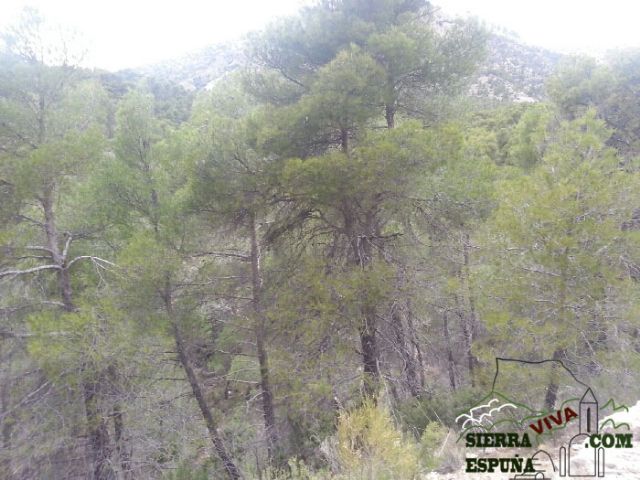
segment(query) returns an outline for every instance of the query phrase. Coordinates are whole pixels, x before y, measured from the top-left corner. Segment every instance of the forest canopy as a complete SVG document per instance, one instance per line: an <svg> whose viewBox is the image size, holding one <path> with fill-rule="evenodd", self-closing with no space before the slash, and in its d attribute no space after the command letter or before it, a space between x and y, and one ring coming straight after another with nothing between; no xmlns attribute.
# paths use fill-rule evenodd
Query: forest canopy
<svg viewBox="0 0 640 480"><path fill-rule="evenodd" d="M491 391L498 357L560 361L585 382L628 404L639 398L640 306L640 51L617 52L601 62L585 57L564 57L544 83L544 99L528 102L472 94L494 34L473 19L445 19L425 0L320 0L250 36L242 43L242 65L199 90L189 90L172 80L83 68L65 42L44 43L45 20L32 10L4 34L0 61L0 479L352 479L418 479L433 471L454 472L464 464L455 417ZM546 412L560 408L563 386L556 370L541 370L535 382L521 382L518 393Z"/></svg>

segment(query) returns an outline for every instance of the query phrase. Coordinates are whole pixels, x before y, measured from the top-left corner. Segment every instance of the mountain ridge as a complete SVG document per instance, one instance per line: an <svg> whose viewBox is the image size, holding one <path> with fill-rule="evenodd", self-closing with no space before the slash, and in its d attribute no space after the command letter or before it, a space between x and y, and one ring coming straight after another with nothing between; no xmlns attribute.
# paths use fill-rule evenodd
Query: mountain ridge
<svg viewBox="0 0 640 480"><path fill-rule="evenodd" d="M529 103L545 100L545 82L564 55L544 48L525 44L510 35L493 32L488 35L487 46L487 54L470 82L466 95L498 101ZM226 42L209 45L185 55L153 64L114 72L119 76L140 76L172 81L191 93L210 89L218 80L250 63L244 52L244 42L240 40Z"/></svg>

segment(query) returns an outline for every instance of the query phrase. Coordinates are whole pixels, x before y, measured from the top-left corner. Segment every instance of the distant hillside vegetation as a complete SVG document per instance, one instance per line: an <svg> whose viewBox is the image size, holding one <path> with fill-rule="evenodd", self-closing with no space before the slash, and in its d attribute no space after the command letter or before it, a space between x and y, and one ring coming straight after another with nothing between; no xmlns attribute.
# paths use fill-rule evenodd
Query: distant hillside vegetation
<svg viewBox="0 0 640 480"><path fill-rule="evenodd" d="M544 98L544 81L553 71L562 55L542 48L523 44L513 37L495 33L489 36L486 57L470 86L469 93L473 96L504 101L527 102L539 101ZM140 75L177 83L189 91L194 91L209 88L220 78L244 65L246 61L241 42L213 45L187 55L174 59L128 71L118 72L123 75Z"/></svg>

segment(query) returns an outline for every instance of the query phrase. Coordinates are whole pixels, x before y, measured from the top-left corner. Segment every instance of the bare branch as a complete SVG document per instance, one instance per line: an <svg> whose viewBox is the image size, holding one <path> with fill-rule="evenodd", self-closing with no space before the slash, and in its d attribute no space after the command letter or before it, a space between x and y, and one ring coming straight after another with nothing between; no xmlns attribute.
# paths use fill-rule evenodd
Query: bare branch
<svg viewBox="0 0 640 480"><path fill-rule="evenodd" d="M6 410L0 415L0 419L4 419L8 415L19 408L46 387L50 387L53 383L50 381L46 381L43 383L33 391L22 398L12 409Z"/></svg>
<svg viewBox="0 0 640 480"><path fill-rule="evenodd" d="M41 301L40 304L44 305L48 305L55 306L63 308L65 307L65 304L63 302L55 301Z"/></svg>
<svg viewBox="0 0 640 480"><path fill-rule="evenodd" d="M522 270L533 273L539 273L547 275L556 277L560 277L561 275L557 273L549 271L542 269L530 268L524 267L520 267Z"/></svg>
<svg viewBox="0 0 640 480"><path fill-rule="evenodd" d="M248 260L251 258L247 255L240 254L236 253L220 252L203 252L191 255L192 258L195 258L205 256L231 257L239 258L243 260Z"/></svg>
<svg viewBox="0 0 640 480"><path fill-rule="evenodd" d="M13 257L17 260L32 259L45 260L49 260L51 259L50 256L32 255L23 255L25 256Z"/></svg>
<svg viewBox="0 0 640 480"><path fill-rule="evenodd" d="M64 331L55 331L44 333L40 333L36 334L32 333L20 333L7 330L0 330L0 338L14 338L19 339L39 337L50 337L69 336L71 333Z"/></svg>
<svg viewBox="0 0 640 480"><path fill-rule="evenodd" d="M81 256L79 256L75 258L68 263L67 268L71 267L72 265L78 261L85 259L89 259L93 262L98 264L99 265L100 263L104 263L111 266L117 266L117 265L111 262L95 256L85 255Z"/></svg>
<svg viewBox="0 0 640 480"><path fill-rule="evenodd" d="M52 252L52 250L50 248L42 246L32 246L28 245L24 247L27 250L36 250L45 251L51 254Z"/></svg>
<svg viewBox="0 0 640 480"><path fill-rule="evenodd" d="M0 307L0 315L9 315L23 310L37 308L42 305L48 305L63 308L65 307L64 303L57 301L49 301L45 300L31 304L20 305L5 307Z"/></svg>
<svg viewBox="0 0 640 480"><path fill-rule="evenodd" d="M63 251L62 256L63 260L67 258L68 250L73 239L73 237L70 233L66 233L67 237L65 245Z"/></svg>
<svg viewBox="0 0 640 480"><path fill-rule="evenodd" d="M32 268L24 270L10 270L0 271L0 278L8 276L17 276L31 273L35 273L39 271L47 270L52 269L61 269L61 267L57 265L46 265Z"/></svg>
<svg viewBox="0 0 640 480"><path fill-rule="evenodd" d="M39 227L44 227L43 223L31 218L21 214L19 214L14 217L18 220L23 220L31 223Z"/></svg>

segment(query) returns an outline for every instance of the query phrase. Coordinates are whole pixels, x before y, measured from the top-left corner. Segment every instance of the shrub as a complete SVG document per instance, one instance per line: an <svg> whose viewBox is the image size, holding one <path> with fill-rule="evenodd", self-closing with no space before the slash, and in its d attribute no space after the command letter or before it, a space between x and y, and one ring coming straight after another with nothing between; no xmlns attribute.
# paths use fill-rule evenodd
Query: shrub
<svg viewBox="0 0 640 480"><path fill-rule="evenodd" d="M381 406L377 406L370 402L365 402L360 408L342 414L339 419L337 433L337 451L342 473L349 478L367 480L392 480L401 478L408 480L416 478L419 470L419 447L410 439L405 439L401 431L396 428L387 409Z"/></svg>

